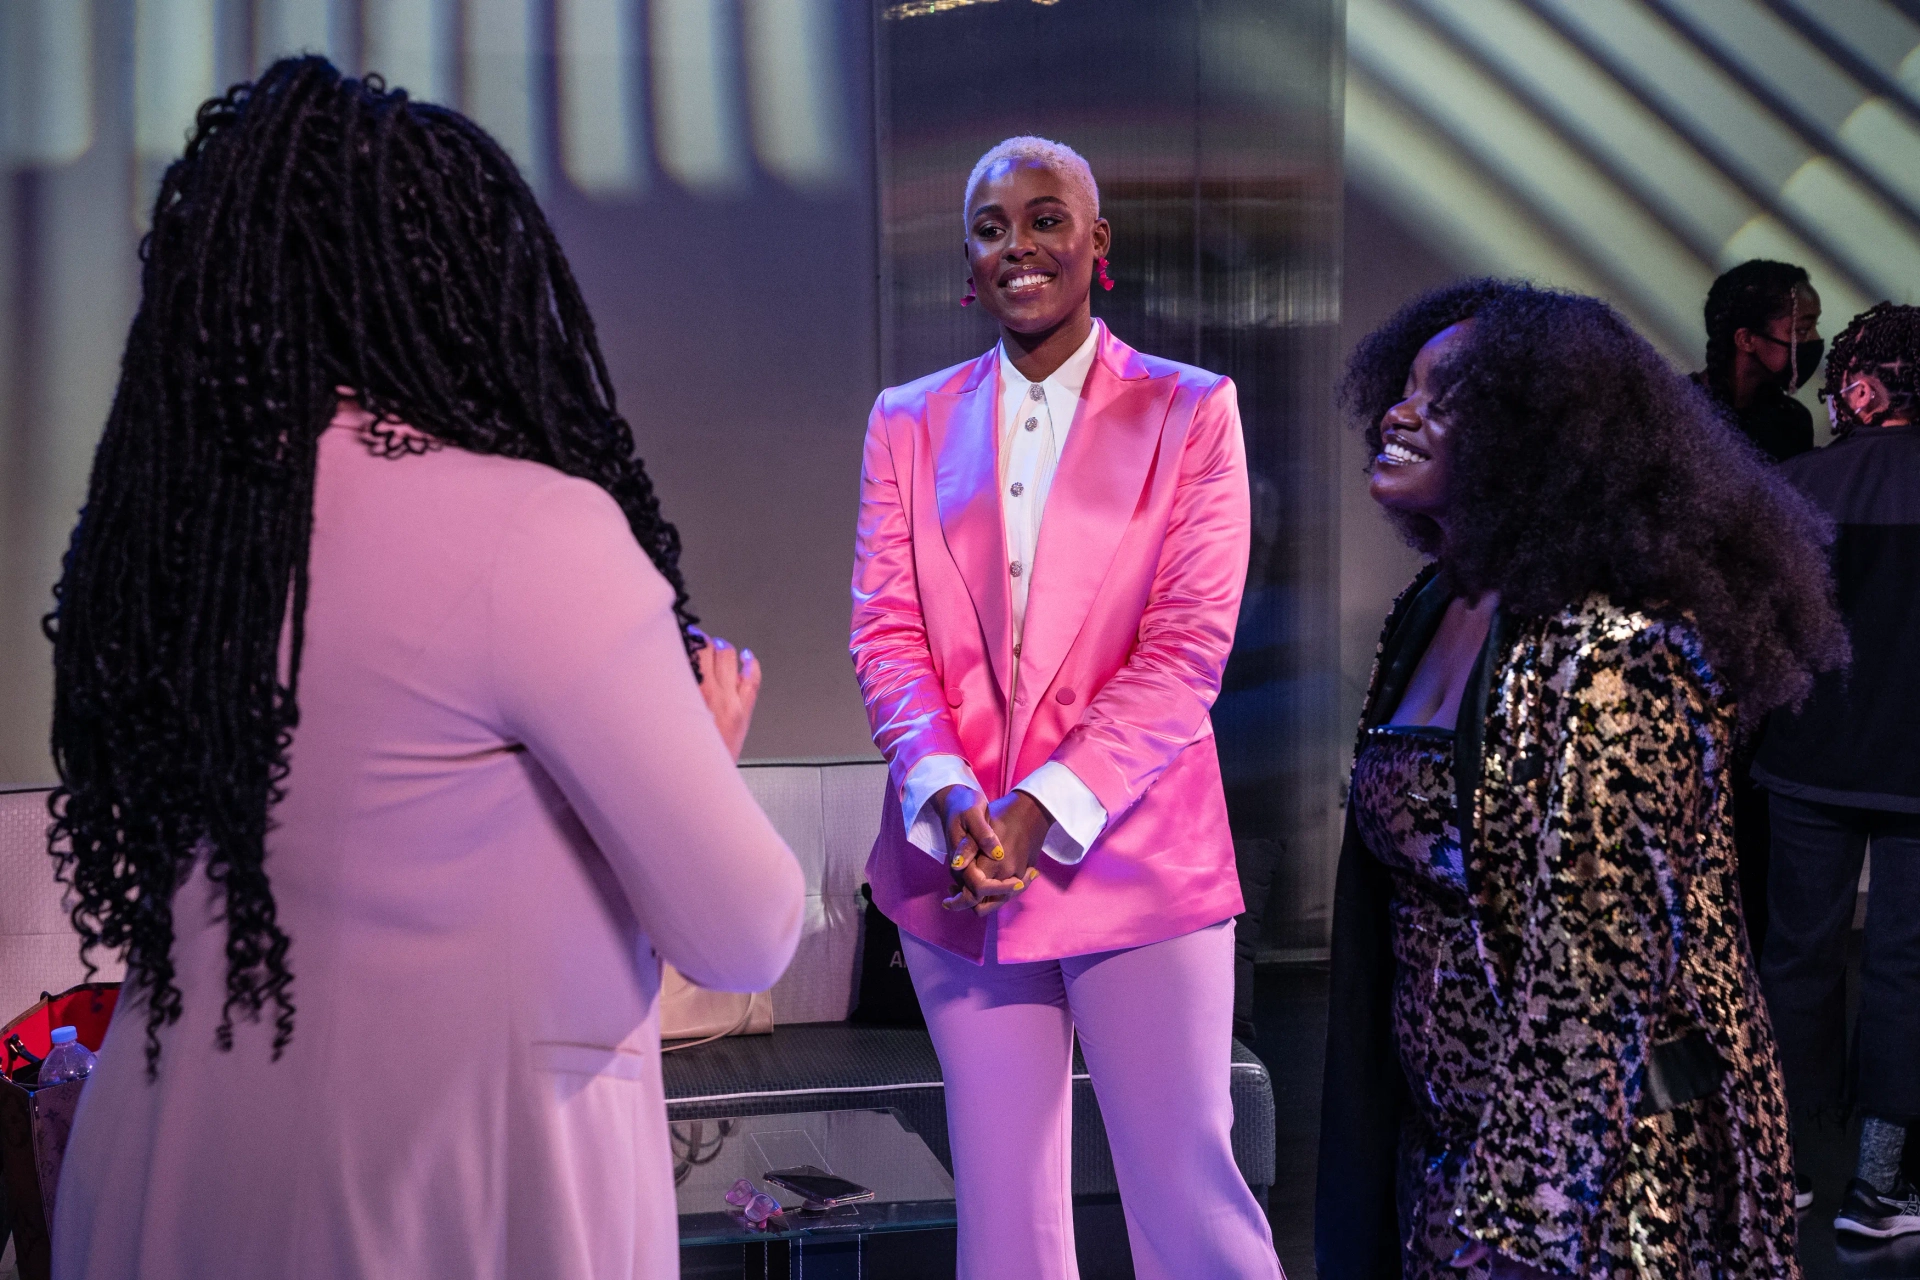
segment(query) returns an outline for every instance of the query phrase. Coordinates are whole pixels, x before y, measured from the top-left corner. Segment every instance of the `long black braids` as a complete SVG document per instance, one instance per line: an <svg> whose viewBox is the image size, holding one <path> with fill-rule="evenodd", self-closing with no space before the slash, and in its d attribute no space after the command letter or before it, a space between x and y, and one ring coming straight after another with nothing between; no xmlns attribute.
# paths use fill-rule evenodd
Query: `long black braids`
<svg viewBox="0 0 1920 1280"><path fill-rule="evenodd" d="M1841 397L1848 382L1860 373L1871 373L1880 379L1891 401L1875 420L1891 416L1912 417L1920 405L1920 307L1883 302L1856 316L1835 339L1827 363L1827 377L1819 395L1828 402L1831 426L1836 435L1846 435L1861 423Z"/></svg>
<svg viewBox="0 0 1920 1280"><path fill-rule="evenodd" d="M142 253L142 300L129 334L121 376L46 628L55 650L51 850L71 891L84 960L96 947L124 953L130 989L146 998L148 1072L157 1071L161 1030L183 1010L173 962L172 898L199 858L224 893L228 973L218 1044L230 1049L235 1012L252 1020L273 1005L275 1058L291 1040L294 1018L288 936L278 922L264 855L296 725L318 439L346 390L375 415L394 455L410 451L404 422L439 444L540 462L602 486L621 506L636 539L671 586L690 663L700 646L678 562L680 547L622 419L588 311L552 230L508 155L472 121L311 57L285 60L201 107L185 154L165 172Z"/></svg>

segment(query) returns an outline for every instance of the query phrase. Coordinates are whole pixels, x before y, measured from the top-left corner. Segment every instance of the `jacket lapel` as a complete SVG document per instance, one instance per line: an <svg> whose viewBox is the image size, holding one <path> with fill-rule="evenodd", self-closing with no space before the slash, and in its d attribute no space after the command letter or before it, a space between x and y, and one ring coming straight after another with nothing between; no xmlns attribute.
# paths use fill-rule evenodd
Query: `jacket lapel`
<svg viewBox="0 0 1920 1280"><path fill-rule="evenodd" d="M1365 710L1362 719L1362 731L1384 724L1398 706L1423 654L1433 638L1451 600L1451 593L1438 579L1437 566L1428 565L1397 603L1386 625Z"/></svg>
<svg viewBox="0 0 1920 1280"><path fill-rule="evenodd" d="M998 493L997 353L991 350L979 361L960 391L928 393L928 426L935 459L936 498L944 538L969 592L1003 699L1011 683L1011 595L1003 518Z"/></svg>
<svg viewBox="0 0 1920 1280"><path fill-rule="evenodd" d="M1177 383L1176 373L1152 378L1134 352L1102 326L1100 345L1048 497L1038 542L1022 647L1021 680L1037 694L1052 682L1088 614L1130 522L1156 453ZM1014 726L1016 747L1025 726Z"/></svg>
<svg viewBox="0 0 1920 1280"><path fill-rule="evenodd" d="M1470 894L1479 898L1473 848L1477 836L1478 814L1477 796L1484 773L1486 722L1499 664L1504 660L1512 626L1497 607L1489 623L1489 632L1463 693L1455 744L1456 821Z"/></svg>
<svg viewBox="0 0 1920 1280"><path fill-rule="evenodd" d="M1463 692L1452 755L1456 792L1455 816L1470 892L1477 897L1478 885L1472 851L1477 831L1477 795L1484 772L1486 722L1499 663L1505 659L1513 624L1496 608L1485 641ZM1373 686L1363 718L1363 730L1386 722L1399 703L1412 676L1445 615L1453 595L1429 565L1423 584L1417 581L1403 609L1397 609L1382 645Z"/></svg>

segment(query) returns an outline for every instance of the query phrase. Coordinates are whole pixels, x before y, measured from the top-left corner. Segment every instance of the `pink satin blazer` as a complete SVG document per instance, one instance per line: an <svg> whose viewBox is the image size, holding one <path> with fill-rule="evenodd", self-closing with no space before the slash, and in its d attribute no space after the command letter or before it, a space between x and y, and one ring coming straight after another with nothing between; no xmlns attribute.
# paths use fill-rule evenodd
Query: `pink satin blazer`
<svg viewBox="0 0 1920 1280"><path fill-rule="evenodd" d="M983 959L986 921L939 905L952 892L948 869L905 839L900 787L918 761L936 752L961 755L995 798L1051 758L1068 766L1100 799L1109 821L1082 861L1070 866L1039 856L1040 880L998 914L997 958L1006 963L1050 959L1163 942L1243 911L1209 714L1232 643L1249 554L1248 478L1235 390L1228 378L1132 350L1101 325L1096 356L1048 498L1034 564L1021 655L1013 654L1011 588L999 491L997 351L881 394L872 412L865 444L852 596L851 651L876 743L889 763L892 789L867 870L879 909L914 936L976 961ZM1017 698L1009 699L1014 662L1020 662Z"/></svg>

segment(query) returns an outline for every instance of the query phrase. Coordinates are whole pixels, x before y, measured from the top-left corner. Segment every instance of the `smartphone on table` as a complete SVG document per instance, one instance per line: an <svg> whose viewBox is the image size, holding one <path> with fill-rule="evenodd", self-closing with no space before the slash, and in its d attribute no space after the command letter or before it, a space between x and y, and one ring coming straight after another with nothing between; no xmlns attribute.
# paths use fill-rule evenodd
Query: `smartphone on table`
<svg viewBox="0 0 1920 1280"><path fill-rule="evenodd" d="M809 1164L790 1168L768 1171L762 1176L765 1181L801 1196L806 1200L808 1208L831 1208L846 1204L874 1199L875 1191Z"/></svg>

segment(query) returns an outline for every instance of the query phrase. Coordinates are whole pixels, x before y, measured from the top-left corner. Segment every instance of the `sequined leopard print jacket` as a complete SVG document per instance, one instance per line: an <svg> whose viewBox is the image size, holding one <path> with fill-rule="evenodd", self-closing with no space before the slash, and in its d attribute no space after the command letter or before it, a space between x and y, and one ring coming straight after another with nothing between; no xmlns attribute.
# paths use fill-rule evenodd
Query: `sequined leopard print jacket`
<svg viewBox="0 0 1920 1280"><path fill-rule="evenodd" d="M1457 768L1479 949L1502 1000L1491 1098L1450 1210L1462 1231L1518 1262L1572 1277L1797 1278L1791 1159L1777 1057L1740 914L1731 835L1728 769L1735 711L1684 619L1654 617L1592 598L1545 619L1500 618L1462 712ZM1392 1195L1390 1134L1405 1111L1404 1078L1368 1059L1392 1049L1382 1033L1392 960L1384 943L1385 890L1350 826L1337 891L1318 1250L1327 1279L1393 1274L1387 1255L1331 1238L1339 1229L1394 1221L1368 1200ZM1395 607L1374 673L1365 725L1390 713L1446 602L1428 570ZM1710 1069L1675 1090L1671 1048L1688 1042Z"/></svg>

